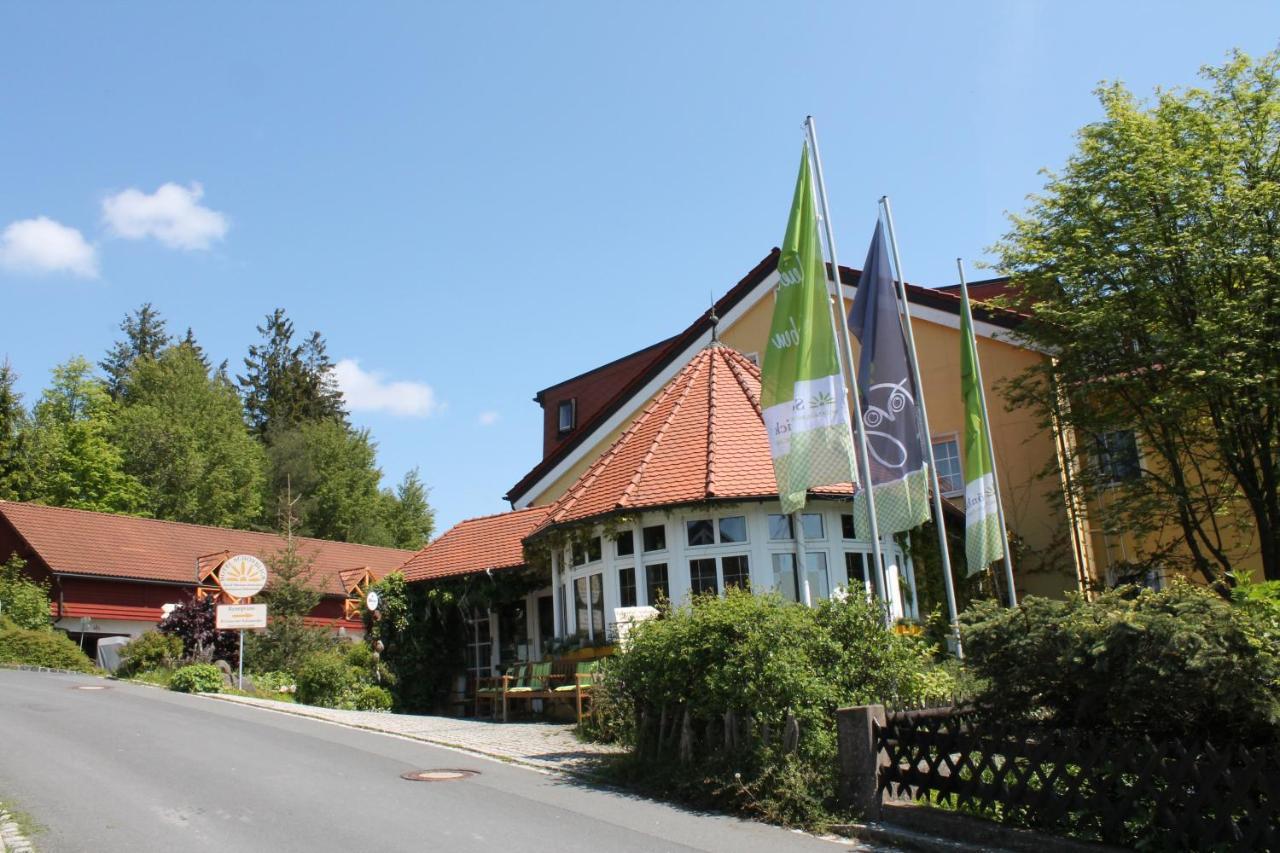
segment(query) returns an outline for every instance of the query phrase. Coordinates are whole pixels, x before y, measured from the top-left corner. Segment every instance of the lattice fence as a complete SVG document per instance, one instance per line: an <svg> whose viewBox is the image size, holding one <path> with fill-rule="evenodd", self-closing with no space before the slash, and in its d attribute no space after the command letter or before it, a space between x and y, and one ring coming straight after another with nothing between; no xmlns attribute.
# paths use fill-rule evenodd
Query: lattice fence
<svg viewBox="0 0 1280 853"><path fill-rule="evenodd" d="M1174 740L1165 742L1056 731L1031 731L987 726L968 710L938 709L892 713L874 732L885 763L879 770L879 791L890 798L931 801L1012 824L1085 839L1155 849L1280 850L1280 751Z"/></svg>

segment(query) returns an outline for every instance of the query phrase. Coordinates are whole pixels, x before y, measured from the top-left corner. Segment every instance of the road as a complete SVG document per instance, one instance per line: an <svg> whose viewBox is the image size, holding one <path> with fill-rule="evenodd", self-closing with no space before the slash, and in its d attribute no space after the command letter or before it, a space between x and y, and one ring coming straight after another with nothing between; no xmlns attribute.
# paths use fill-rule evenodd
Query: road
<svg viewBox="0 0 1280 853"><path fill-rule="evenodd" d="M864 848L719 815L704 815L563 778L430 745L209 699L87 677L0 669L0 800L17 806L46 828L32 839L41 853L69 851L347 851L556 851L703 851L829 853ZM412 782L399 778L404 771L457 767L480 772L462 781Z"/></svg>

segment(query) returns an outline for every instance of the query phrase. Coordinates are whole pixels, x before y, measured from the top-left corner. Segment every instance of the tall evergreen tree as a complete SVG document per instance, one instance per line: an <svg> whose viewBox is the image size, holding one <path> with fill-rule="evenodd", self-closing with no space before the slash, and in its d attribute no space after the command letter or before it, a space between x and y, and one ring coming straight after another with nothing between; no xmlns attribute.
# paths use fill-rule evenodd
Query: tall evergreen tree
<svg viewBox="0 0 1280 853"><path fill-rule="evenodd" d="M145 512L146 489L139 481L124 470L122 454L112 440L117 409L102 381L93 376L92 367L83 357L77 357L54 369L52 382L35 407L29 430L32 481L25 497L52 505L128 514Z"/></svg>
<svg viewBox="0 0 1280 853"><path fill-rule="evenodd" d="M422 482L418 469L414 468L407 472L394 493L385 492L389 504L388 515L388 526L395 547L417 550L429 543L434 527L434 512L428 502L428 491Z"/></svg>
<svg viewBox="0 0 1280 853"><path fill-rule="evenodd" d="M20 499L24 490L25 459L24 455L27 421L26 413L21 402L21 396L16 389L17 375L7 359L0 366L0 499Z"/></svg>
<svg viewBox="0 0 1280 853"><path fill-rule="evenodd" d="M282 308L277 308L258 329L263 341L251 346L245 362L246 373L237 377L243 394L246 419L256 434L265 439L306 423L329 420L344 424L346 416L341 393L332 375L333 362L328 357L324 338L315 331L301 344L294 344L294 326Z"/></svg>
<svg viewBox="0 0 1280 853"><path fill-rule="evenodd" d="M172 342L166 330L166 322L148 301L121 322L120 328L125 334L125 339L115 343L103 361L98 364L106 374L106 387L112 399L118 399L123 389L129 371L139 358L154 358Z"/></svg>
<svg viewBox="0 0 1280 853"><path fill-rule="evenodd" d="M265 457L261 446L245 427L237 391L224 377L212 376L198 349L185 341L162 352L158 358L138 361L130 372L124 390L115 435L124 459L124 470L148 487L147 510L157 518L220 526L247 527L260 519Z"/></svg>

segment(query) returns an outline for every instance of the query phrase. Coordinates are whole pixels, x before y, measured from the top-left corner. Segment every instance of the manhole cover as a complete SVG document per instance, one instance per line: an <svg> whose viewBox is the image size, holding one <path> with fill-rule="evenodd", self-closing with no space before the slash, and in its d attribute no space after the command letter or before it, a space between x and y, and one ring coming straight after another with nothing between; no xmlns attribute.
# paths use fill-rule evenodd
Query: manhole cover
<svg viewBox="0 0 1280 853"><path fill-rule="evenodd" d="M97 691L109 689L107 686L97 685L79 685L72 688L78 690Z"/></svg>
<svg viewBox="0 0 1280 853"><path fill-rule="evenodd" d="M423 770L408 771L401 774L401 778L409 781L432 782L441 782L462 780L479 774L479 771L460 769L429 769Z"/></svg>

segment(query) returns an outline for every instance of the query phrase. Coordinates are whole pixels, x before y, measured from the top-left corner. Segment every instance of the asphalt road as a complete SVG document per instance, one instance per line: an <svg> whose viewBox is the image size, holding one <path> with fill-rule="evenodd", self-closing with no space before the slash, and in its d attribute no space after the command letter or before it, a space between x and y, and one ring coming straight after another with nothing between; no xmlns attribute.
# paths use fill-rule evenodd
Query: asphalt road
<svg viewBox="0 0 1280 853"><path fill-rule="evenodd" d="M308 851L556 851L731 851L735 853L809 851L828 853L862 848L723 816L705 815L430 745L228 703L87 677L0 670L0 800L17 806L46 828L33 838L38 851ZM480 774L462 781L424 783L401 780L403 771L460 767Z"/></svg>

